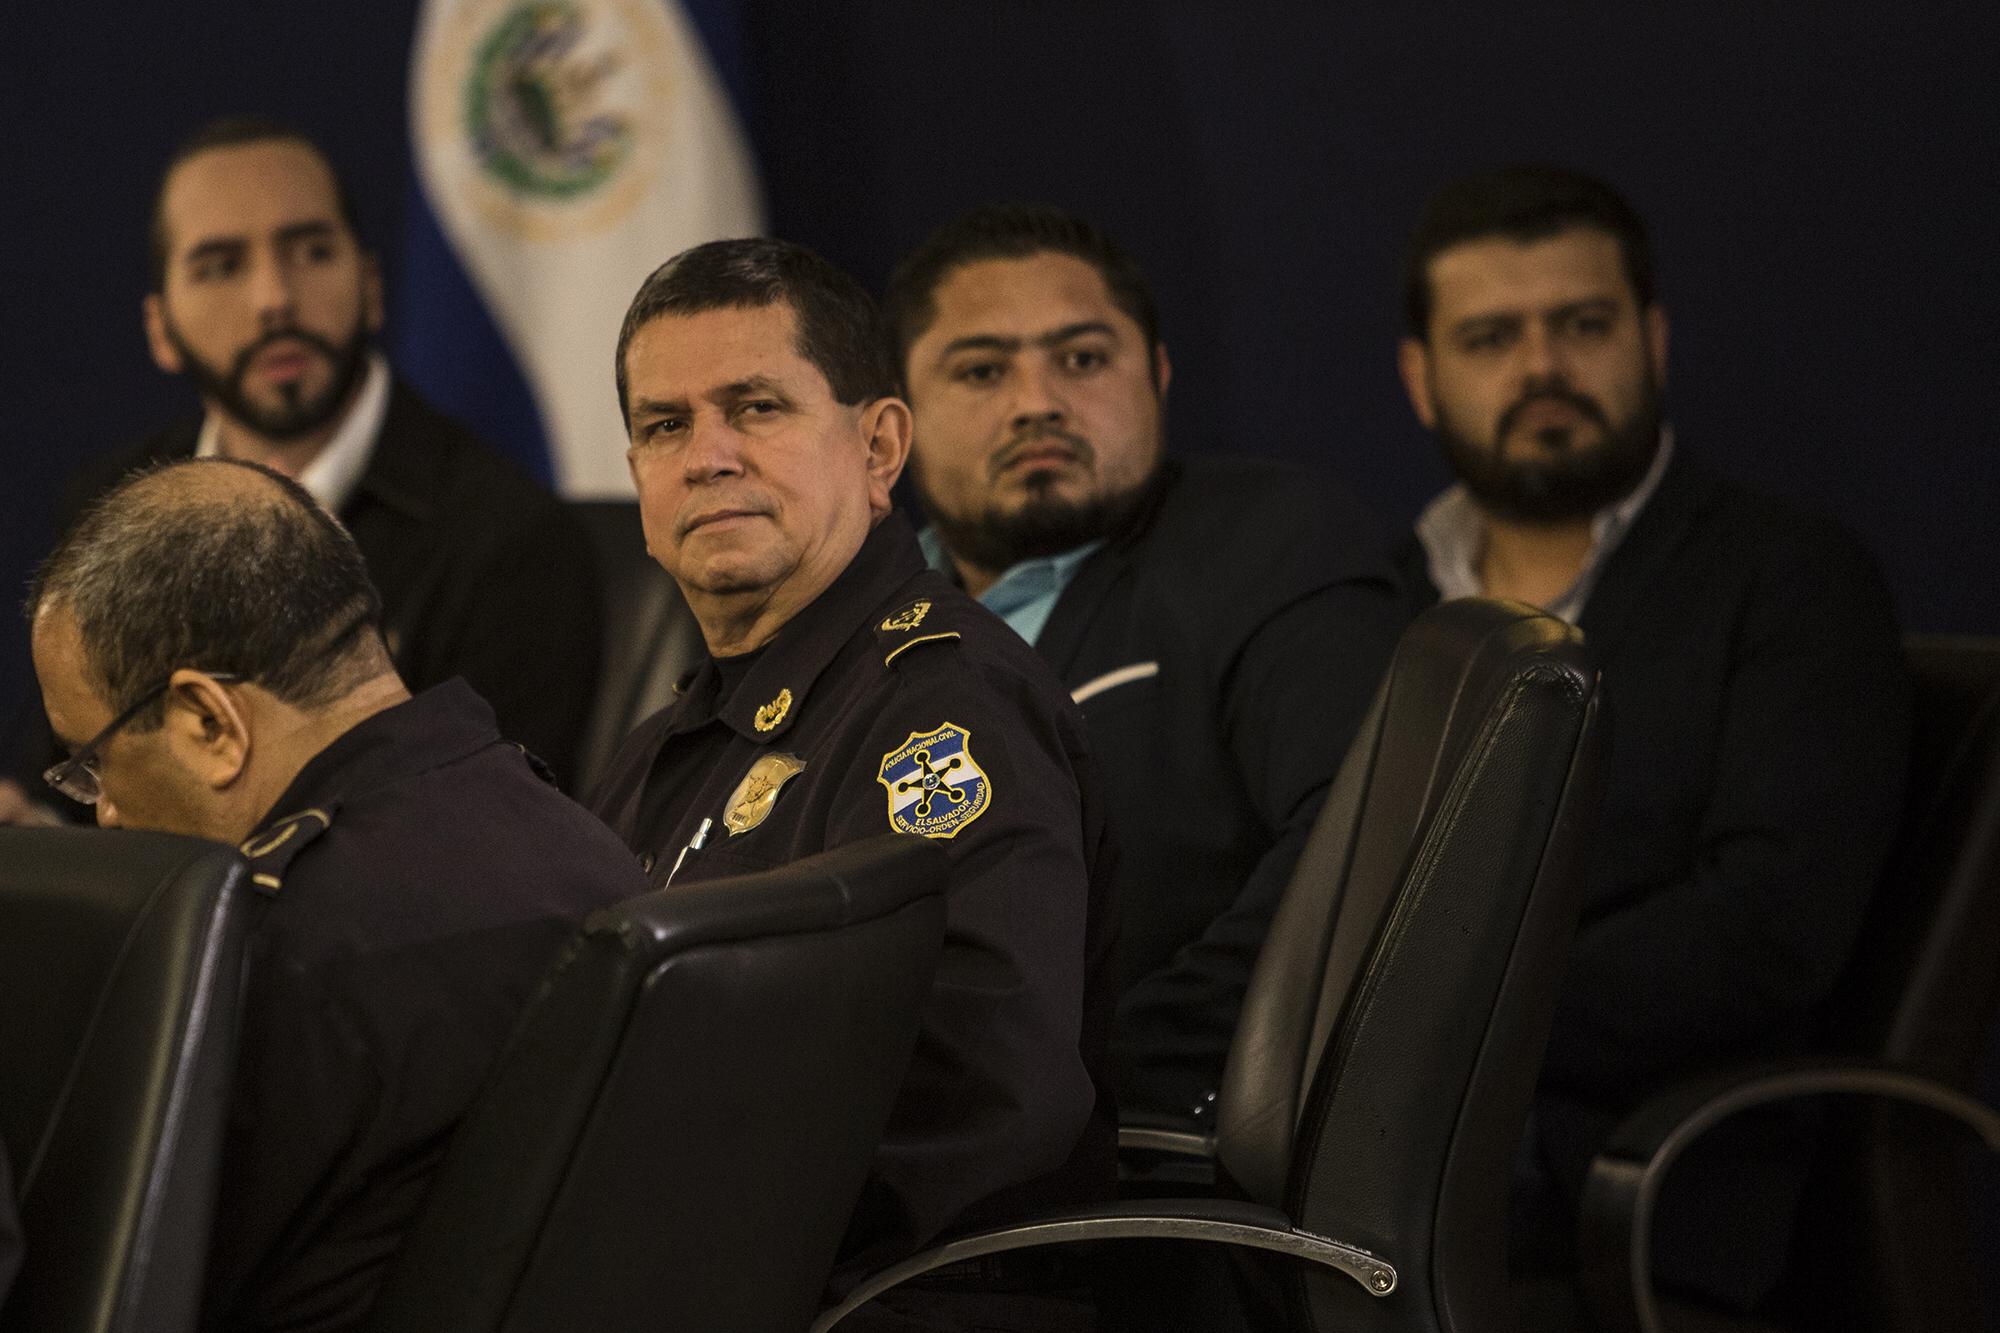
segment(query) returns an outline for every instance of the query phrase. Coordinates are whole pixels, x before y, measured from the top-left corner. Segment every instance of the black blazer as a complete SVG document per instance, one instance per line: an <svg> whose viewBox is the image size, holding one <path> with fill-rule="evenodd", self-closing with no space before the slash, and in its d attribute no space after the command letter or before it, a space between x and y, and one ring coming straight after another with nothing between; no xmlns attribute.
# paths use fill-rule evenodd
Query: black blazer
<svg viewBox="0 0 2000 1333"><path fill-rule="evenodd" d="M1114 1038L1121 1110L1183 1119L1217 1087L1243 993L1271 916L1326 791L1384 671L1407 615L1395 573L1373 522L1347 492L1283 464L1200 454L1168 460L1146 507L1129 527L1083 563L1054 608L1035 646L1078 697L1106 790L1111 829L1119 845L1120 999Z"/></svg>
<svg viewBox="0 0 2000 1333"><path fill-rule="evenodd" d="M594 691L601 648L599 581L587 534L577 516L479 440L398 381L393 385L382 427L366 468L339 516L353 534L384 601L386 632L398 669L414 692L462 675L495 707L502 733L547 761L567 782ZM65 530L86 503L136 467L194 455L202 422L197 414L84 469L67 490L57 530Z"/></svg>
<svg viewBox="0 0 2000 1333"><path fill-rule="evenodd" d="M1717 479L1684 455L1674 457L1647 505L1607 562L1578 622L1603 672L1611 745L1603 810L1579 927L1554 1022L1534 1118L1542 1160L1573 1202L1586 1166L1621 1116L1653 1090L1715 1065L1794 1054L1810 1041L1818 1010L1849 955L1896 829L1911 725L1909 688L1891 599L1869 554L1840 526ZM1670 1183L1658 1241L1660 1273L1744 1305L1774 1277L1810 1134L1753 1120L1722 1153L1689 1156ZM1751 1233L1778 1234L1761 1256L1719 1219L1737 1204L1767 1213ZM1412 579L1434 599L1419 548L1410 548Z"/></svg>

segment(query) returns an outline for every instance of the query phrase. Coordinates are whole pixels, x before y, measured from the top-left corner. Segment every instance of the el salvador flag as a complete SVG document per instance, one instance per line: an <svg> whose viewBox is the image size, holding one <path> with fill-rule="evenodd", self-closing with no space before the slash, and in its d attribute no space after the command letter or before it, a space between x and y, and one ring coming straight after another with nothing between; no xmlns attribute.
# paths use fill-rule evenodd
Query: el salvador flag
<svg viewBox="0 0 2000 1333"><path fill-rule="evenodd" d="M622 497L631 494L613 382L613 356L622 313L645 275L677 251L707 240L761 233L762 211L752 157L723 72L740 76L740 29L719 0L426 0L418 21L412 60L410 105L414 176L401 291L390 321L397 369L431 399L573 498Z"/></svg>

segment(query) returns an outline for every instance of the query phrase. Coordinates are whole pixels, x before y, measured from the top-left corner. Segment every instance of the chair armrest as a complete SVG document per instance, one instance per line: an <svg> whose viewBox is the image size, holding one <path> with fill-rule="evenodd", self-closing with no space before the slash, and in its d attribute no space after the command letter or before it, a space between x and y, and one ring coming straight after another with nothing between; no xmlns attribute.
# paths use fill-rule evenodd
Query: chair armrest
<svg viewBox="0 0 2000 1333"><path fill-rule="evenodd" d="M810 1333L826 1333L854 1310L880 1294L916 1276L950 1264L997 1253L1071 1243L1137 1239L1195 1240L1266 1250L1315 1263L1350 1276L1373 1296L1386 1296L1395 1290L1398 1279L1394 1266L1365 1250L1300 1230L1280 1211L1250 1204L1204 1199L1131 1201L1046 1214L1018 1224L961 1235L870 1276L814 1322Z"/></svg>
<svg viewBox="0 0 2000 1333"><path fill-rule="evenodd" d="M1755 1067L1670 1088L1642 1105L1622 1122L1590 1168L1583 1186L1579 1223L1579 1278L1585 1299L1599 1325L1612 1333L1659 1333L1661 1321L1651 1282L1652 1224L1658 1194L1670 1166L1710 1127L1745 1109L1800 1097L1836 1093L1887 1098L1940 1111L1976 1131L1989 1150L2000 1154L2000 1112L1949 1085L1891 1064L1859 1060L1827 1062L1788 1062Z"/></svg>
<svg viewBox="0 0 2000 1333"><path fill-rule="evenodd" d="M1121 1198L1153 1196L1175 1197L1215 1191L1217 1183L1214 1136L1193 1131L1138 1125L1121 1125L1118 1134L1118 1175Z"/></svg>
<svg viewBox="0 0 2000 1333"><path fill-rule="evenodd" d="M1120 1125L1117 1140L1120 1151L1144 1151L1212 1161L1215 1155L1215 1135L1134 1125Z"/></svg>

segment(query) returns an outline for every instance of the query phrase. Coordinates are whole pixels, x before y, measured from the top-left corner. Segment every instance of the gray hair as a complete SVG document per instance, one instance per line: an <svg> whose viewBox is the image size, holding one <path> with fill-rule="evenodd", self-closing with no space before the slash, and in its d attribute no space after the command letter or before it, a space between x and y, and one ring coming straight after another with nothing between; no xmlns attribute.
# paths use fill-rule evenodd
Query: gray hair
<svg viewBox="0 0 2000 1333"><path fill-rule="evenodd" d="M296 707L321 707L388 663L378 633L382 605L351 535L294 481L257 464L209 458L171 462L127 477L90 506L36 571L24 610L31 622L47 608L60 608L71 617L81 636L89 682L110 708L120 711L182 667L239 674ZM156 704L133 721L140 728L157 726L163 714Z"/></svg>

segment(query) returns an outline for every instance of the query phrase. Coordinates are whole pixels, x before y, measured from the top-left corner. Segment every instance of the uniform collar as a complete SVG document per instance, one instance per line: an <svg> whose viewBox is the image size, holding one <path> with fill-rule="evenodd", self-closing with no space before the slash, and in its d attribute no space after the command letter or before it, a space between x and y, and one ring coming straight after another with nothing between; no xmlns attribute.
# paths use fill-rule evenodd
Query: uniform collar
<svg viewBox="0 0 2000 1333"><path fill-rule="evenodd" d="M718 678L712 658L698 668L677 709L668 733L685 730L714 716L743 737L761 745L785 736L806 706L808 693L829 664L895 590L927 567L913 530L901 513L893 511L871 530L854 558L829 587L785 624L759 653L757 661L719 710L714 707Z"/></svg>
<svg viewBox="0 0 2000 1333"><path fill-rule="evenodd" d="M348 796L374 790L390 783L450 763L500 740L492 708L463 679L455 678L367 718L335 739L307 762L259 823L260 830L310 808L333 810Z"/></svg>

